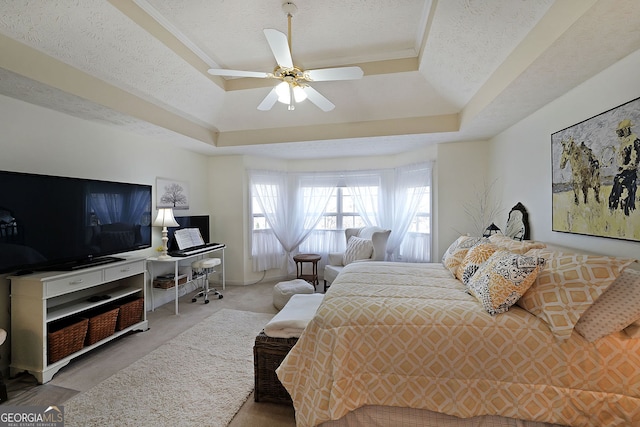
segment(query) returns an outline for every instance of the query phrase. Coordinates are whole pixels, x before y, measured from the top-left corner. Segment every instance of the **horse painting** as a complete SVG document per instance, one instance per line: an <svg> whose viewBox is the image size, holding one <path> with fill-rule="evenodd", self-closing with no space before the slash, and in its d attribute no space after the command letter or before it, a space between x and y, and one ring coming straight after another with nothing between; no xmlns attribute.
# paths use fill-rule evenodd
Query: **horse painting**
<svg viewBox="0 0 640 427"><path fill-rule="evenodd" d="M588 190L593 187L596 202L600 204L600 199L599 195L600 189L600 164L593 154L592 150L588 147L583 142L577 145L572 136L566 140L562 140L561 143L563 149L560 162L560 168L564 169L568 161L570 163L572 175L571 183L574 194L574 203L579 206L579 192L582 191L584 204L587 204L588 196Z"/></svg>

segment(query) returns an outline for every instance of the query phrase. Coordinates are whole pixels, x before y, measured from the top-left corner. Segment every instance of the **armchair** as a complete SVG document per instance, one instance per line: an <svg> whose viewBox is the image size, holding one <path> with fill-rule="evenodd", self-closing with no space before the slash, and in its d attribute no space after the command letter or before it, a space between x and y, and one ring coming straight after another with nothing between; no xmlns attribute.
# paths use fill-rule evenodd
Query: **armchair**
<svg viewBox="0 0 640 427"><path fill-rule="evenodd" d="M364 227L360 228L348 228L344 231L347 243L347 250L343 253L328 253L328 262L324 269L324 290L325 292L340 272L349 262L384 261L386 254L386 246L391 231L377 227ZM353 237L359 238L351 242L349 241Z"/></svg>

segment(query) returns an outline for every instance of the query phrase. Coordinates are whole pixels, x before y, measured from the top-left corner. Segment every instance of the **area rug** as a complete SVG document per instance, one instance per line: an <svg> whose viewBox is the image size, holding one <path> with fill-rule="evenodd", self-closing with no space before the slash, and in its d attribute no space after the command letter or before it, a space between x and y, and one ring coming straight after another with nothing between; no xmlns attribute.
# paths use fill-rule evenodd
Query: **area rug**
<svg viewBox="0 0 640 427"><path fill-rule="evenodd" d="M253 347L256 335L274 315L226 309L222 309L89 390L74 397L64 404L66 427L83 426L227 426L254 388Z"/></svg>

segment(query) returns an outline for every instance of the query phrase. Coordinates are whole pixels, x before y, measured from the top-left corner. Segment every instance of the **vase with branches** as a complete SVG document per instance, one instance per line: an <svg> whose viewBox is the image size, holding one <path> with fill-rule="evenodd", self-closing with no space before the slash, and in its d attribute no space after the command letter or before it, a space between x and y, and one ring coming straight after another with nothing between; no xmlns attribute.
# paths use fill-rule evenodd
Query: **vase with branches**
<svg viewBox="0 0 640 427"><path fill-rule="evenodd" d="M501 200L494 197L494 189L497 179L489 184L485 181L480 189L475 188L475 198L463 204L463 209L465 213L471 221L473 228L473 235L478 236L482 236L485 229L490 225L495 222L497 217L503 210Z"/></svg>

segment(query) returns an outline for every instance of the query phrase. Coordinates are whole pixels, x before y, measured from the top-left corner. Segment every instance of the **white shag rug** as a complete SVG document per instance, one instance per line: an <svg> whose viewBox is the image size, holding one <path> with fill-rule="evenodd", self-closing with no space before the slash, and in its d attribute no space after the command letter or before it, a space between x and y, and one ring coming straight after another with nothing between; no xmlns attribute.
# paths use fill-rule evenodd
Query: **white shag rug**
<svg viewBox="0 0 640 427"><path fill-rule="evenodd" d="M268 314L222 309L89 390L74 397L64 404L65 427L86 426L209 426L227 426L254 388L253 348L256 336L274 315Z"/></svg>

